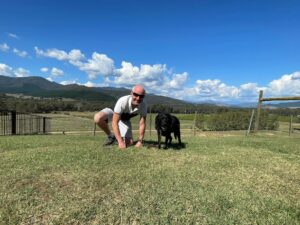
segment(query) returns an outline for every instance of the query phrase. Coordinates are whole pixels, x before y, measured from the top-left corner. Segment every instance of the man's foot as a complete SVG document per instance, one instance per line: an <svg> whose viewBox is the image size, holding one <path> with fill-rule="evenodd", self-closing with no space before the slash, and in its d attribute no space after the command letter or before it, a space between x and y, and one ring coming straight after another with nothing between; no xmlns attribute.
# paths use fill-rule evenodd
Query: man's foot
<svg viewBox="0 0 300 225"><path fill-rule="evenodd" d="M116 140L115 136L108 136L107 140L104 142L103 146L105 146L112 145Z"/></svg>

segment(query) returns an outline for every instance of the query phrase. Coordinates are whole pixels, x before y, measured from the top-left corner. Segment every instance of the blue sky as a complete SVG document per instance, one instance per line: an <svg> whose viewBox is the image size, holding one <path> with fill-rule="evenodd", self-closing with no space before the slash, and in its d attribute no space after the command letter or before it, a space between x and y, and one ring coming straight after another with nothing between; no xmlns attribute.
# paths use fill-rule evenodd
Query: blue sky
<svg viewBox="0 0 300 225"><path fill-rule="evenodd" d="M0 0L0 74L10 76L40 76L62 84L76 83L88 86L109 86L130 88L137 83L142 83L148 92L191 101L203 101L210 100L228 102L256 101L260 89L264 90L266 96L293 96L300 95L300 1L292 0L251 0L176 0L170 1L144 0L53 0L49 1L35 0Z"/></svg>

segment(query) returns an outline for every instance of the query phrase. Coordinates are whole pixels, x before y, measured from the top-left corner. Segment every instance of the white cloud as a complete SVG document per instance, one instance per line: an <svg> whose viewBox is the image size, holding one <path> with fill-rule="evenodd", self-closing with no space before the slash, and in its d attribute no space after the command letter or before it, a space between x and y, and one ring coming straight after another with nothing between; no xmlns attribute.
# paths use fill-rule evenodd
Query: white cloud
<svg viewBox="0 0 300 225"><path fill-rule="evenodd" d="M11 33L8 33L8 36L15 39L19 39L19 37L15 34Z"/></svg>
<svg viewBox="0 0 300 225"><path fill-rule="evenodd" d="M6 52L11 48L5 43L1 44L0 45L0 50L4 52Z"/></svg>
<svg viewBox="0 0 300 225"><path fill-rule="evenodd" d="M56 77L59 76L63 76L64 74L63 70L61 70L55 67L54 66L51 70L51 75Z"/></svg>
<svg viewBox="0 0 300 225"><path fill-rule="evenodd" d="M176 89L180 89L184 86L186 82L188 77L188 73L186 72L182 73L184 74L175 74L174 73L173 78L170 82L170 87Z"/></svg>
<svg viewBox="0 0 300 225"><path fill-rule="evenodd" d="M40 69L40 71L45 73L49 71L49 69L50 68L44 67Z"/></svg>
<svg viewBox="0 0 300 225"><path fill-rule="evenodd" d="M264 97L292 96L300 96L300 72L295 72L291 74L286 74L278 79L272 81L266 86L259 86L255 83L249 83L243 84L238 87L228 85L219 80L197 80L194 86L189 88L185 87L176 92L169 90L169 96L173 96L180 99L190 100L195 101L208 100L225 101L229 100L244 101L257 101L259 93L259 89L264 91Z"/></svg>
<svg viewBox="0 0 300 225"><path fill-rule="evenodd" d="M182 88L175 91L171 91L171 94L175 97L181 99L192 101L216 100L220 100L220 98L234 98L238 97L239 92L238 88L233 86L229 86L217 79L213 80L208 79L206 80L197 80L193 87L185 87L183 86Z"/></svg>
<svg viewBox="0 0 300 225"><path fill-rule="evenodd" d="M59 83L63 85L77 84L77 81L75 80L66 80L68 81L63 81Z"/></svg>
<svg viewBox="0 0 300 225"><path fill-rule="evenodd" d="M152 65L142 65L139 67L133 65L129 62L122 61L121 68L115 70L115 77L112 79L108 79L104 82L113 86L120 86L129 88L138 83L143 84L148 92L180 99L193 101L229 99L232 98L237 99L249 94L256 97L258 89L255 84L245 84L240 87L231 86L226 84L219 80L213 80L209 79L205 80L197 80L192 87L187 87L186 85L189 75L187 72L179 73L174 73L164 65L160 64Z"/></svg>
<svg viewBox="0 0 300 225"><path fill-rule="evenodd" d="M40 69L41 72L46 73L50 71L50 74L53 78L54 77L63 76L64 75L64 71L55 67L54 67L50 70L48 69L50 68L44 67Z"/></svg>
<svg viewBox="0 0 300 225"><path fill-rule="evenodd" d="M24 58L25 57L29 54L25 51L21 51L15 48L14 47L13 51L15 54L19 56Z"/></svg>
<svg viewBox="0 0 300 225"><path fill-rule="evenodd" d="M139 83L143 85L148 88L148 92L154 92L165 89L162 87L167 84L168 84L169 80L168 76L169 72L167 69L166 65L157 64L155 65L142 65L139 67L133 66L131 63L123 61L120 69L115 70L116 77L110 82L118 86L131 87L135 84Z"/></svg>
<svg viewBox="0 0 300 225"><path fill-rule="evenodd" d="M0 75L8 76L13 77L24 77L31 76L30 73L30 71L20 67L16 69L14 69L11 67L5 64L0 63Z"/></svg>
<svg viewBox="0 0 300 225"><path fill-rule="evenodd" d="M290 77L294 80L299 80L300 78L300 72L293 72L295 73L291 74L292 76Z"/></svg>
<svg viewBox="0 0 300 225"><path fill-rule="evenodd" d="M75 66L77 66L77 67L82 65L82 60L85 60L85 55L81 53L81 51L77 49L74 49L70 51L68 55L69 56L68 59L71 64Z"/></svg>
<svg viewBox="0 0 300 225"><path fill-rule="evenodd" d="M218 79L199 79L193 84L186 85L190 75L186 72L180 73L174 73L164 64L158 64L152 65L144 64L136 66L129 62L123 61L120 68L115 68L114 61L106 55L94 52L90 58L86 58L84 54L79 49L74 49L69 52L57 49L52 49L42 50L35 46L36 55L40 56L52 58L62 61L68 62L87 74L89 79L94 79L102 75L103 82L99 85L89 81L83 85L92 87L97 86L114 86L131 88L135 84L139 83L144 85L148 93L152 93L187 100L197 101L204 100L213 100L224 101L229 100L250 101L248 100L256 101L257 99L259 90L264 90L265 96L300 95L300 72L295 72L291 74L286 74L278 79L272 81L265 86L260 86L255 83L248 83L237 86L229 85ZM52 75L63 75L63 70L55 70L51 69ZM73 84L77 81L63 81L62 84Z"/></svg>
<svg viewBox="0 0 300 225"><path fill-rule="evenodd" d="M105 55L104 54L100 54L96 52L95 51L92 55L92 59L88 59L88 62L86 63L81 64L79 67L80 70L84 71L88 74L90 79L93 79L100 75L106 76L113 75L114 71L114 61Z"/></svg>
<svg viewBox="0 0 300 225"><path fill-rule="evenodd" d="M13 68L12 68L5 64L0 63L0 75L9 76L14 76Z"/></svg>
<svg viewBox="0 0 300 225"><path fill-rule="evenodd" d="M68 55L69 54L64 51L56 49L49 49L45 52L46 51L41 50L37 47L33 48L35 49L37 55L47 57L54 58L58 60L67 60L69 59Z"/></svg>
<svg viewBox="0 0 300 225"><path fill-rule="evenodd" d="M100 85L92 82L90 81L89 81L84 84L82 85L89 87L99 87Z"/></svg>
<svg viewBox="0 0 300 225"><path fill-rule="evenodd" d="M271 81L266 89L265 93L268 95L273 96L271 95L278 96L296 95L300 95L300 72L295 72L291 74L286 74L284 75L280 78L276 80Z"/></svg>
<svg viewBox="0 0 300 225"><path fill-rule="evenodd" d="M71 50L68 54L66 51L55 49L47 49L46 51L39 49L36 45L34 48L37 55L40 56L52 58L56 59L60 61L67 61L71 64L77 67L79 67L83 64L82 60L86 60L85 59L84 53L83 55L80 50L76 49Z"/></svg>
<svg viewBox="0 0 300 225"><path fill-rule="evenodd" d="M239 90L239 92L238 97L243 99L243 98L247 100L254 100L256 101L258 97L258 94L260 90L266 90L266 87L260 87L255 83L248 83L240 85Z"/></svg>
<svg viewBox="0 0 300 225"><path fill-rule="evenodd" d="M55 82L54 81L51 77L47 77L46 79L51 82Z"/></svg>
<svg viewBox="0 0 300 225"><path fill-rule="evenodd" d="M100 75L106 76L113 75L114 71L114 61L108 57L104 54L100 54L96 52L93 53L91 59L86 59L84 55L85 54L82 54L80 50L76 49L72 50L68 53L62 50L54 49L47 49L46 51L42 50L37 47L34 47L36 54L39 56L54 58L61 61L67 61L71 64L75 66L82 71L86 72L91 80L92 79L93 79Z"/></svg>
<svg viewBox="0 0 300 225"><path fill-rule="evenodd" d="M26 77L31 76L29 71L23 68L19 68L15 70L14 69L14 73L16 77Z"/></svg>

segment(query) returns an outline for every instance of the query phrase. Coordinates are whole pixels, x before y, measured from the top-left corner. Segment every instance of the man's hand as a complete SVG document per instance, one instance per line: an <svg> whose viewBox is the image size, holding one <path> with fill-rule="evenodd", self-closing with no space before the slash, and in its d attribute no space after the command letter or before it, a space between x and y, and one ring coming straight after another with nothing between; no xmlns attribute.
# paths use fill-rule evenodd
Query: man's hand
<svg viewBox="0 0 300 225"><path fill-rule="evenodd" d="M118 147L121 149L125 149L126 147L126 145L123 140L119 142L118 143Z"/></svg>
<svg viewBox="0 0 300 225"><path fill-rule="evenodd" d="M139 140L136 144L135 147L139 148L143 146L142 141Z"/></svg>

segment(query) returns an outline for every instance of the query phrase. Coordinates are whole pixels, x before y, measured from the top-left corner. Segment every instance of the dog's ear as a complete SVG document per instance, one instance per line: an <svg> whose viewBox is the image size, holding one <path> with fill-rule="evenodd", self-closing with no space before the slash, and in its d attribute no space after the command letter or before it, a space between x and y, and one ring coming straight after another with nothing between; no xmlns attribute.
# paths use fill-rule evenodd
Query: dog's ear
<svg viewBox="0 0 300 225"><path fill-rule="evenodd" d="M172 118L171 114L167 113L166 115L169 120L172 120Z"/></svg>

